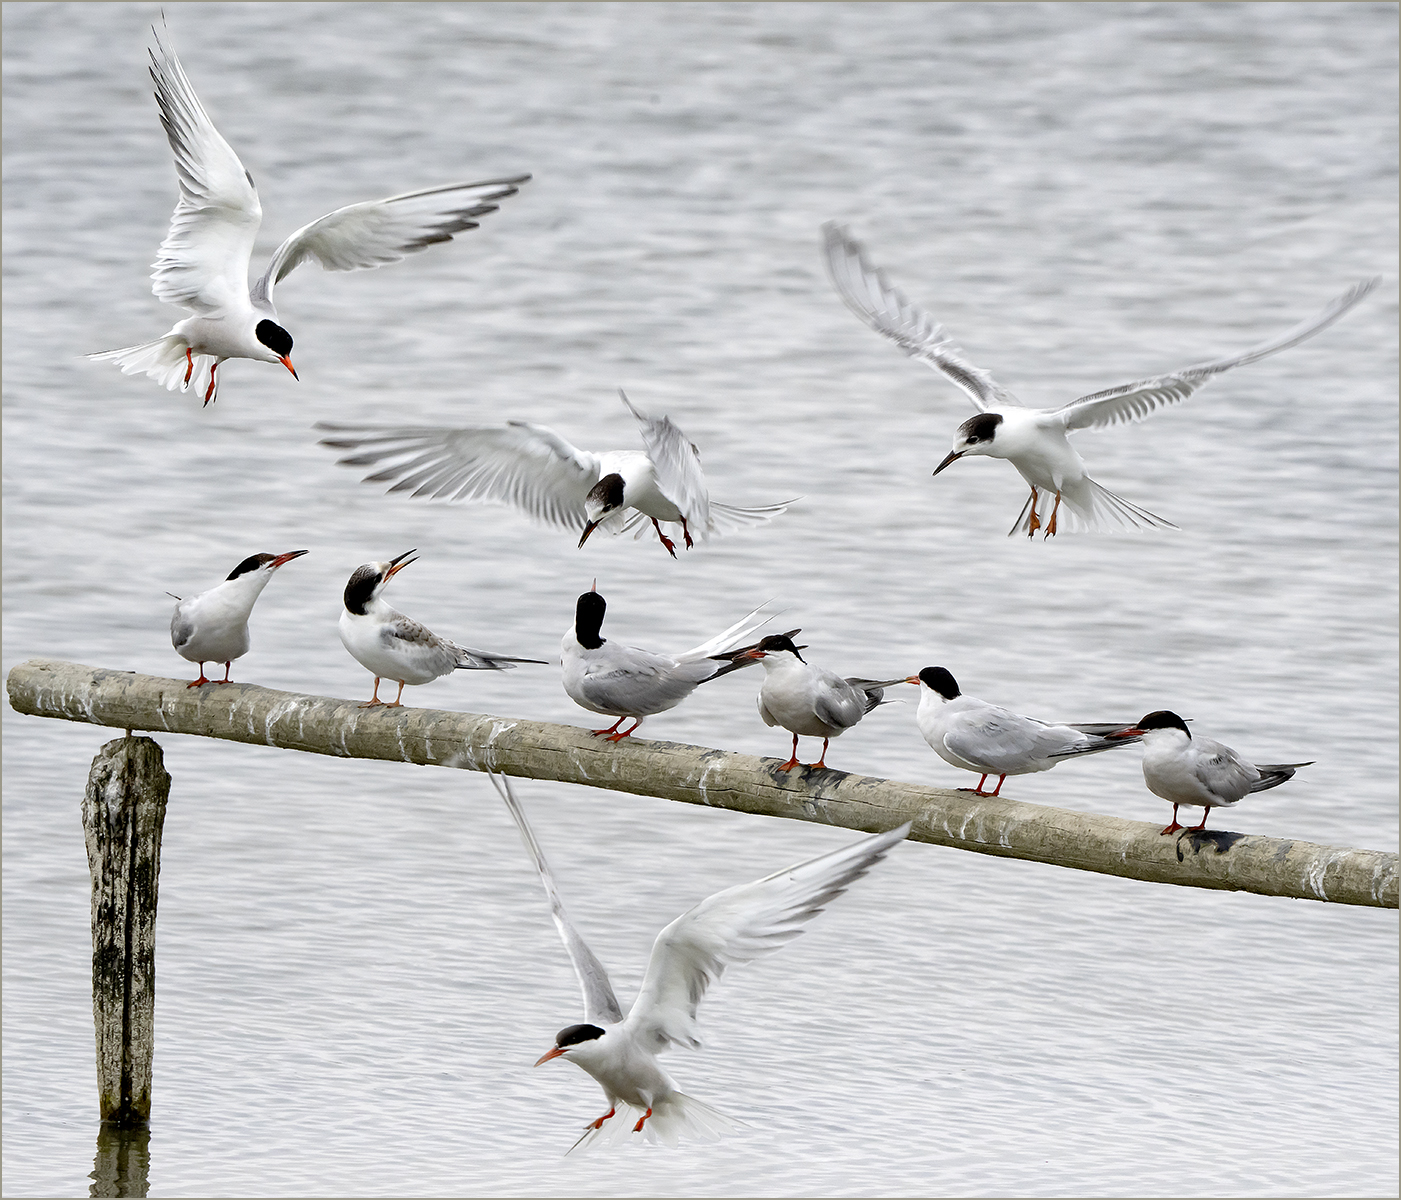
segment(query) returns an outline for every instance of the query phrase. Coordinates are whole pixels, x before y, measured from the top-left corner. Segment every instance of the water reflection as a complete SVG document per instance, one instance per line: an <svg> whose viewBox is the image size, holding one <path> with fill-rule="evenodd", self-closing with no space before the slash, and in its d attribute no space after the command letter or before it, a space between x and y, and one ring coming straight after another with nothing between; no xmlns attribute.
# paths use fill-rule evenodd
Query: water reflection
<svg viewBox="0 0 1401 1200"><path fill-rule="evenodd" d="M148 1190L150 1128L124 1129L105 1122L100 1127L97 1139L93 1170L89 1177L94 1181L88 1193L93 1197L146 1197Z"/></svg>

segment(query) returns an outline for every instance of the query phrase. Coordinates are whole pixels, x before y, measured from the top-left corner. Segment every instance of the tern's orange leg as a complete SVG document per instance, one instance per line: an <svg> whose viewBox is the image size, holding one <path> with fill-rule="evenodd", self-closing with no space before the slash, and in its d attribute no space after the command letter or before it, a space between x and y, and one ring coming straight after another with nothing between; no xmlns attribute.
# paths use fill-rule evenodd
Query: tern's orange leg
<svg viewBox="0 0 1401 1200"><path fill-rule="evenodd" d="M652 1116L653 1111L651 1107L648 1107L643 1117L635 1124L633 1132L641 1132L645 1121Z"/></svg>
<svg viewBox="0 0 1401 1200"><path fill-rule="evenodd" d="M215 399L217 385L215 373L218 365L218 359L211 367L210 380L204 400L204 406L207 406L211 401Z"/></svg>
<svg viewBox="0 0 1401 1200"><path fill-rule="evenodd" d="M634 723L631 728L624 731L613 733L606 738L607 741L615 743L624 738L631 736L640 725L641 721L640 717L633 717ZM622 720L627 718L621 718L618 724L621 725Z"/></svg>
<svg viewBox="0 0 1401 1200"><path fill-rule="evenodd" d="M615 1107L610 1107L607 1113L589 1123L586 1127L596 1130L601 1128L605 1121L614 1116L616 1111Z"/></svg>
<svg viewBox="0 0 1401 1200"><path fill-rule="evenodd" d="M1168 834L1184 827L1178 821L1178 804L1174 803L1174 807L1172 823L1161 831L1161 835Z"/></svg>
<svg viewBox="0 0 1401 1200"><path fill-rule="evenodd" d="M829 743L829 739L824 738L822 753L818 761L809 765L815 769L820 769L825 768L825 754Z"/></svg>
<svg viewBox="0 0 1401 1200"><path fill-rule="evenodd" d="M681 521L683 532L684 544L688 550L693 548L693 541L688 529L686 518L683 516Z"/></svg>
<svg viewBox="0 0 1401 1200"><path fill-rule="evenodd" d="M1061 493L1057 490L1056 498L1052 513L1046 528L1045 538L1055 535L1057 531L1057 515L1061 500Z"/></svg>
<svg viewBox="0 0 1401 1200"><path fill-rule="evenodd" d="M676 558L674 542L663 533L656 519L652 517L652 522L666 551L675 559ZM689 536L687 536L687 544L689 549L690 541Z"/></svg>
<svg viewBox="0 0 1401 1200"><path fill-rule="evenodd" d="M380 677L376 676L374 680L374 688L371 701L364 703L359 707L366 708L382 705L384 702L379 699L377 694L380 681Z"/></svg>
<svg viewBox="0 0 1401 1200"><path fill-rule="evenodd" d="M619 727L628 718L625 714L617 720L612 726L604 729L593 730L589 731L595 736L601 736L614 733Z"/></svg>
<svg viewBox="0 0 1401 1200"><path fill-rule="evenodd" d="M780 765L779 769L785 771L789 771L795 767L800 765L797 758L798 734L793 734L793 742L792 755L788 761Z"/></svg>
<svg viewBox="0 0 1401 1200"><path fill-rule="evenodd" d="M186 354L187 358L187 372L185 377L183 386L187 387L193 375L194 367L191 348L187 346Z"/></svg>
<svg viewBox="0 0 1401 1200"><path fill-rule="evenodd" d="M385 707L397 707L401 706L401 700L403 688L405 686L404 681L398 681L399 686L395 701L386 703Z"/></svg>
<svg viewBox="0 0 1401 1200"><path fill-rule="evenodd" d="M1207 819L1211 810L1209 806L1203 806L1204 808L1202 820L1198 825L1190 828L1198 830L1204 829L1206 824Z"/></svg>
<svg viewBox="0 0 1401 1200"><path fill-rule="evenodd" d="M230 682L230 678L229 678L231 666L231 661L225 663L226 671L224 679L216 682L220 683L226 683Z"/></svg>
<svg viewBox="0 0 1401 1200"><path fill-rule="evenodd" d="M982 788L987 777L986 773L981 776L978 784L974 789L960 788L955 790L981 795L984 794Z"/></svg>
<svg viewBox="0 0 1401 1200"><path fill-rule="evenodd" d="M1041 523L1038 517L1037 512L1038 493L1036 487L1032 485L1031 492L1031 505L1029 513L1028 526L1028 538L1032 537L1037 529L1041 528Z"/></svg>
<svg viewBox="0 0 1401 1200"><path fill-rule="evenodd" d="M1000 789L1006 777L1006 774L999 776L998 784L991 795L997 797L1000 793Z"/></svg>
<svg viewBox="0 0 1401 1200"><path fill-rule="evenodd" d="M187 688L192 688L201 686L206 683L211 682L205 675L203 669L203 662L199 662L200 673L198 679L187 684Z"/></svg>

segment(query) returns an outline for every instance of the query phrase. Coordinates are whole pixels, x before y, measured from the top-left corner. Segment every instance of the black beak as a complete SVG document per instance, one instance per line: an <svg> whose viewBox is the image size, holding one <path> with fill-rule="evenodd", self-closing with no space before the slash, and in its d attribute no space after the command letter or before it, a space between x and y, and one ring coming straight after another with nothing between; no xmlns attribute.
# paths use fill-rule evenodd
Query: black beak
<svg viewBox="0 0 1401 1200"><path fill-rule="evenodd" d="M598 522L588 522L585 526L577 547L582 548L592 532L597 526Z"/></svg>
<svg viewBox="0 0 1401 1200"><path fill-rule="evenodd" d="M940 464L932 474L936 476L947 467L966 453L962 451L956 451L950 453Z"/></svg>

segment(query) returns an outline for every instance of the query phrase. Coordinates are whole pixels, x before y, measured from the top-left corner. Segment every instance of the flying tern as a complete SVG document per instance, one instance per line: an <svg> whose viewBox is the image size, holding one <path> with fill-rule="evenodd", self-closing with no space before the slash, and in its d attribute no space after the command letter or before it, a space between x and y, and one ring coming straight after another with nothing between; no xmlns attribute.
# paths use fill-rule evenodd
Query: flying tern
<svg viewBox="0 0 1401 1200"><path fill-rule="evenodd" d="M349 653L376 677L371 701L360 707L400 706L403 686L426 684L455 670L506 670L519 663L541 663L545 661L498 654L457 645L389 606L380 595L397 572L418 559L408 557L416 552L412 550L389 561L365 563L352 573L344 591L344 607L337 626L341 641ZM394 702L381 702L377 693L381 677L400 684Z"/></svg>
<svg viewBox="0 0 1401 1200"><path fill-rule="evenodd" d="M765 667L765 678L757 700L758 711L766 726L781 726L793 734L792 755L779 769L788 771L799 765L797 751L799 735L823 738L822 756L811 768L825 768L825 755L830 741L857 723L883 701L883 688L907 682L907 677L881 681L842 677L805 661L799 652L807 646L796 646L791 639L800 629L787 633L767 636L753 647L728 654L736 667L757 660ZM722 668L721 675L733 668Z"/></svg>
<svg viewBox="0 0 1401 1200"><path fill-rule="evenodd" d="M244 358L282 365L296 377L290 356L294 339L278 321L273 299L274 286L303 262L314 261L328 271L348 271L383 266L472 228L529 179L529 175L471 183L448 184L339 208L298 229L277 248L264 274L248 288L249 262L263 214L254 180L206 114L175 53L156 34L150 69L160 114L175 160L180 197L153 269L153 292L161 300L194 312L156 341L86 356L95 360L116 362L124 374L146 374L168 389L204 386L204 404L216 399L216 368L228 358Z"/></svg>
<svg viewBox="0 0 1401 1200"><path fill-rule="evenodd" d="M564 690L572 700L589 711L618 718L612 727L592 731L614 743L634 733L646 716L669 710L686 698L698 685L719 673L727 673L733 666L721 666L716 657L737 646L776 614L761 615L762 605L713 638L674 657L609 641L600 635L607 602L593 589L578 596L574 623L561 640ZM633 725L621 733L618 728L631 717Z"/></svg>
<svg viewBox="0 0 1401 1200"><path fill-rule="evenodd" d="M1268 790L1290 780L1297 769L1313 762L1265 765L1249 763L1230 747L1207 737L1193 737L1182 718L1170 711L1160 710L1145 715L1136 725L1106 736L1113 738L1142 739L1144 782L1151 792L1173 804L1173 822L1161 831L1164 835L1185 827L1177 821L1179 805L1203 807L1203 817L1196 829L1204 829L1211 809L1233 805L1248 794Z"/></svg>
<svg viewBox="0 0 1401 1200"><path fill-rule="evenodd" d="M711 533L762 523L785 511L789 502L743 509L711 499L700 465L698 449L668 417L652 418L637 410L620 389L621 400L638 423L645 450L592 452L576 448L549 428L523 421L465 428L366 426L320 423L315 428L338 435L321 440L323 446L357 452L338 461L353 468L388 463L363 482L397 481L389 492L410 492L416 497L480 500L511 504L542 522L569 529L581 529L580 548L597 527L613 535L639 526L636 537L646 532L642 521L649 518L664 548L676 558L674 542L661 529L661 523L679 524L686 548L692 548L694 535L706 541Z"/></svg>
<svg viewBox="0 0 1401 1200"><path fill-rule="evenodd" d="M1067 438L1071 433L1138 421L1159 409L1185 399L1217 375L1297 345L1331 325L1379 285L1379 276L1353 286L1311 317L1281 335L1236 354L1090 394L1053 409L1030 409L995 381L989 373L967 362L942 326L910 302L867 259L861 245L836 223L823 225L826 262L833 282L846 305L872 329L895 342L905 353L931 366L963 391L979 411L957 428L951 452L934 470L935 475L964 456L984 455L1009 460L1031 488L1031 494L1008 536L1024 530L1029 537L1044 526L1046 538L1056 533L1063 503L1070 518L1067 528L1178 527L1106 490L1086 474L1084 463ZM1038 502L1051 510L1038 514Z"/></svg>
<svg viewBox="0 0 1401 1200"><path fill-rule="evenodd" d="M779 948L803 932L807 922L878 862L911 831L911 822L751 882L717 892L667 925L656 938L639 994L625 1018L604 968L570 921L546 860L506 777L491 776L516 822L545 889L557 927L578 977L584 999L584 1021L559 1030L553 1047L537 1060L535 1067L557 1058L573 1062L592 1076L605 1092L610 1110L589 1123L575 1146L604 1138L634 1137L676 1145L682 1135L714 1141L739 1122L681 1092L657 1062L657 1055L674 1044L700 1048L696 1011L708 987L732 964L750 962ZM634 1125L629 1111L608 1127L621 1107L641 1113Z"/></svg>
<svg viewBox="0 0 1401 1200"><path fill-rule="evenodd" d="M244 655L250 648L248 621L252 607L279 567L309 552L301 550L277 555L263 553L250 556L239 563L225 580L213 588L188 599L177 599L171 623L172 645L182 657L199 665L200 677L186 686L197 687L209 682L228 683L232 660ZM214 681L206 678L203 670L204 662L223 662L226 668L224 680Z"/></svg>
<svg viewBox="0 0 1401 1200"><path fill-rule="evenodd" d="M1048 770L1066 759L1113 749L1138 739L1126 723L1055 724L1028 717L962 693L950 672L941 667L930 667L905 680L921 686L917 722L924 739L939 756L955 767L982 774L977 787L970 790L976 794L998 796L1005 777ZM997 787L989 794L982 789L989 775L998 775Z"/></svg>

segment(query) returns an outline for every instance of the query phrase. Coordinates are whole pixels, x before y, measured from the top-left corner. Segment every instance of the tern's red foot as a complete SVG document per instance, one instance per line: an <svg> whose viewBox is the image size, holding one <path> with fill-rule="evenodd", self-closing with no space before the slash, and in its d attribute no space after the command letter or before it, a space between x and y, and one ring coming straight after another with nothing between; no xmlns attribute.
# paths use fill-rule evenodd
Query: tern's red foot
<svg viewBox="0 0 1401 1200"><path fill-rule="evenodd" d="M687 549L690 550L694 544L688 529L687 522L683 516L682 524L684 543Z"/></svg>
<svg viewBox="0 0 1401 1200"><path fill-rule="evenodd" d="M1042 526L1037 514L1037 505L1038 495L1037 490L1034 486L1031 491L1031 502L1028 521L1028 538L1032 537L1037 530ZM981 782L979 786L981 789Z"/></svg>
<svg viewBox="0 0 1401 1200"><path fill-rule="evenodd" d="M828 743L829 739L824 739L822 754L817 762L810 765L812 769L825 769L825 754L828 747Z"/></svg>
<svg viewBox="0 0 1401 1200"><path fill-rule="evenodd" d="M1160 836L1168 834L1185 827L1178 822L1178 813L1179 805L1174 803L1174 810L1171 824L1160 831Z"/></svg>
<svg viewBox="0 0 1401 1200"><path fill-rule="evenodd" d="M631 736L640 725L640 719L635 719L633 725L628 729L624 731L611 733L605 740L615 743L627 737ZM622 721L621 718L618 724L621 725Z"/></svg>
<svg viewBox="0 0 1401 1200"><path fill-rule="evenodd" d="M1057 531L1057 515L1061 500L1061 493L1057 491L1056 498L1043 540L1055 535Z"/></svg>
<svg viewBox="0 0 1401 1200"><path fill-rule="evenodd" d="M635 1124L633 1132L641 1132L644 1124L647 1119L651 1117L653 1111L651 1107L648 1107L643 1117Z"/></svg>
<svg viewBox="0 0 1401 1200"><path fill-rule="evenodd" d="M610 1110L595 1120L589 1123L587 1127L596 1130L601 1128L604 1122L615 1115L615 1108L610 1107Z"/></svg>
<svg viewBox="0 0 1401 1200"><path fill-rule="evenodd" d="M620 717L611 727L589 731L595 736L600 736L609 735L615 732L628 717Z"/></svg>
<svg viewBox="0 0 1401 1200"><path fill-rule="evenodd" d="M203 684L212 682L214 682L206 677L201 668L201 674L199 678L187 684L187 688L193 688L202 686Z"/></svg>
<svg viewBox="0 0 1401 1200"><path fill-rule="evenodd" d="M365 702L359 705L362 709L366 709L375 707L384 706L385 702L375 698L370 701Z"/></svg>
<svg viewBox="0 0 1401 1200"><path fill-rule="evenodd" d="M187 356L187 371L183 385L187 387L193 374L194 368L191 349L187 346L186 356Z"/></svg>
<svg viewBox="0 0 1401 1200"><path fill-rule="evenodd" d="M1210 807L1204 807L1203 817L1200 823L1196 826L1190 827L1195 830L1204 830L1210 811Z"/></svg>
<svg viewBox="0 0 1401 1200"><path fill-rule="evenodd" d="M211 368L209 384L204 399L204 406L206 406L215 399L217 387L216 380L216 373L218 362L217 359Z"/></svg>
<svg viewBox="0 0 1401 1200"><path fill-rule="evenodd" d="M786 762L780 765L778 769L784 771L790 771L796 767L801 765L795 755Z"/></svg>
<svg viewBox="0 0 1401 1200"><path fill-rule="evenodd" d="M1000 796L1000 789L1007 776L1003 775L999 777L997 786L990 795L995 796Z"/></svg>
<svg viewBox="0 0 1401 1200"><path fill-rule="evenodd" d="M663 533L657 520L654 517L652 520L662 544L667 551L674 559L677 557L675 551L675 543ZM687 543L689 548L689 535L687 535Z"/></svg>

